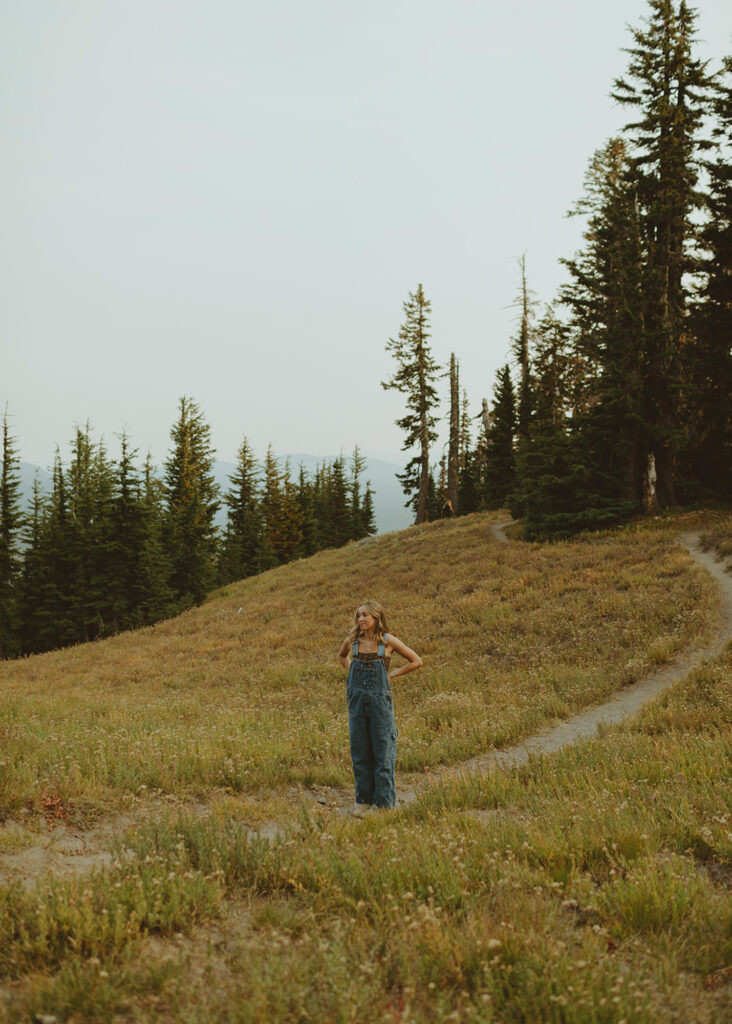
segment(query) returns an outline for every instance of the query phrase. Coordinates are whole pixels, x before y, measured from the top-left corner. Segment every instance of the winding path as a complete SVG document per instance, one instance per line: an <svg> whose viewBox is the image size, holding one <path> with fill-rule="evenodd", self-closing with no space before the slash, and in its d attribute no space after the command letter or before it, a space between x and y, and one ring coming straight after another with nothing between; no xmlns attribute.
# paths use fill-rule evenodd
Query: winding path
<svg viewBox="0 0 732 1024"><path fill-rule="evenodd" d="M692 669L703 661L718 656L732 637L732 577L727 573L725 563L715 558L714 554L701 549L698 534L690 533L678 536L677 541L712 575L719 585L721 593L719 624L712 638L704 647L691 649L681 654L672 662L660 668L636 683L623 688L602 704L582 711L547 731L539 733L512 747L464 762L461 766L462 771L472 771L495 764L522 764L527 762L530 754L553 752L577 740L595 735L600 725L617 723L638 712L642 706L688 674ZM492 527L494 536L501 542L508 541L502 528L509 524L505 523Z"/></svg>
<svg viewBox="0 0 732 1024"><path fill-rule="evenodd" d="M602 704L584 710L549 729L536 734L511 747L499 750L444 768L431 776L432 782L471 772L477 772L496 766L512 766L527 763L531 755L552 753L578 740L594 736L601 725L615 724L637 713L643 705L683 678L702 661L716 657L732 637L732 578L727 571L725 563L700 547L698 533L685 533L676 539L716 580L720 588L720 620L712 638L706 645L689 650L636 683L623 688ZM420 788L397 786L397 805L405 805L415 801ZM504 529L509 521L491 526L493 537L500 543L508 543Z"/></svg>

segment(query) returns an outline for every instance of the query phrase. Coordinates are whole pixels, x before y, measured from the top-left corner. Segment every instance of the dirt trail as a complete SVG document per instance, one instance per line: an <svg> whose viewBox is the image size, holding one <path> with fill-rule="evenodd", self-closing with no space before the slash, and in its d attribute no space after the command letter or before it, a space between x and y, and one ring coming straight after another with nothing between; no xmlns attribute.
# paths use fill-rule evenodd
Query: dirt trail
<svg viewBox="0 0 732 1024"><path fill-rule="evenodd" d="M467 761L460 766L460 771L473 771L497 764L504 765L527 763L530 754L550 753L576 741L596 734L600 725L615 724L638 712L641 707L688 674L698 664L719 654L732 637L732 579L724 562L715 558L714 554L700 549L698 534L689 533L679 536L678 541L716 580L721 590L720 621L712 639L704 646L684 652L671 663L660 668L636 683L625 687L603 704L584 710L545 732L536 735L510 748ZM492 528L499 540L507 541L502 529L505 523Z"/></svg>
<svg viewBox="0 0 732 1024"><path fill-rule="evenodd" d="M0 826L0 840L11 846L16 837L20 840L17 852L0 854L0 884L19 882L24 885L30 885L38 878L48 873L56 875L82 874L98 866L109 864L112 858L109 849L115 840L134 824L134 819L125 814L106 819L90 829L77 828L65 822L59 822L42 835L33 837L36 841L29 846L20 845L27 840L17 822L10 820Z"/></svg>
<svg viewBox="0 0 732 1024"><path fill-rule="evenodd" d="M552 753L578 740L594 736L600 726L617 723L638 712L640 708L690 672L696 665L719 654L732 636L732 580L725 563L700 547L698 533L686 533L677 538L678 542L712 575L719 585L721 593L719 624L712 638L706 645L688 650L671 662L648 675L638 682L623 688L602 704L586 709L554 726L511 747L494 751L432 772L429 781L410 786L397 778L397 807L411 804L424 788L447 778L500 766L520 765L528 762L530 755ZM323 789L305 795L346 815L351 811L353 790ZM510 542L503 529L512 521L508 521L491 526L493 537L501 544Z"/></svg>
<svg viewBox="0 0 732 1024"><path fill-rule="evenodd" d="M711 640L705 645L686 652L640 681L624 688L603 704L585 710L514 746L449 766L412 786L405 779L397 780L397 808L412 803L423 789L439 780L470 772L478 772L496 766L507 766L525 764L531 754L549 754L578 740L596 735L600 725L617 723L634 714L644 705L687 674L700 662L718 655L732 636L732 579L724 562L700 548L698 534L691 533L679 536L678 541L718 582L721 593L719 624ZM0 884L17 880L27 885L48 872L59 875L85 872L110 861L108 848L138 821L127 815L101 821L93 830L78 830L62 823L36 844L13 853L0 854ZM350 813L353 798L352 789L318 787L300 791L300 798L329 807L344 816ZM249 829L254 834L273 840L282 834L282 824L272 821ZM503 529L508 523L491 526L494 538L501 543L509 542ZM0 827L0 839L4 830L18 828L17 823L9 822ZM208 810L198 806L198 812L204 814Z"/></svg>
<svg viewBox="0 0 732 1024"><path fill-rule="evenodd" d="M494 751L442 769L430 776L430 783L466 773L480 771L496 766L511 766L527 763L530 755L552 753L578 740L594 736L601 725L615 724L637 713L641 707L688 674L696 665L719 654L732 637L732 579L725 563L700 547L698 533L686 533L677 538L678 542L712 575L719 585L721 593L719 624L712 638L706 645L689 650L636 683L623 688L602 704L586 709L554 726L511 747ZM414 802L422 786L397 786L397 806ZM504 528L509 521L491 526L494 538L501 543L508 543ZM322 802L344 803L343 797L337 800L336 791L330 791L330 799Z"/></svg>

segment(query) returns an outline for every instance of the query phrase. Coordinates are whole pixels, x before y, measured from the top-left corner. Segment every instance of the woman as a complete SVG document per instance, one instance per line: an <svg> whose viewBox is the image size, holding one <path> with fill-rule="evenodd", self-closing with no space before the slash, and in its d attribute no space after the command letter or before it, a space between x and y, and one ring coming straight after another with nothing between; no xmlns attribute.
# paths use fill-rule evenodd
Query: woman
<svg viewBox="0 0 732 1024"><path fill-rule="evenodd" d="M339 649L338 660L348 670L347 691L351 756L355 780L356 804L393 808L396 800L394 775L397 734L389 680L423 667L421 658L394 635L388 633L383 609L376 601L367 601L356 610L354 627ZM406 659L406 664L389 673L390 658L394 651Z"/></svg>

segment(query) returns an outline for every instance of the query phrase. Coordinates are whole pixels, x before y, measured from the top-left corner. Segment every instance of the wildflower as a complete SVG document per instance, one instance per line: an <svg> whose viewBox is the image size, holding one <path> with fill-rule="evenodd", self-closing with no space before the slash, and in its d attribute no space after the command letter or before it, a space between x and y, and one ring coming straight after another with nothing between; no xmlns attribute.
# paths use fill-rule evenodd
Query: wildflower
<svg viewBox="0 0 732 1024"><path fill-rule="evenodd" d="M500 947L502 944L501 940L494 938L490 938L487 943L487 949L494 949Z"/></svg>

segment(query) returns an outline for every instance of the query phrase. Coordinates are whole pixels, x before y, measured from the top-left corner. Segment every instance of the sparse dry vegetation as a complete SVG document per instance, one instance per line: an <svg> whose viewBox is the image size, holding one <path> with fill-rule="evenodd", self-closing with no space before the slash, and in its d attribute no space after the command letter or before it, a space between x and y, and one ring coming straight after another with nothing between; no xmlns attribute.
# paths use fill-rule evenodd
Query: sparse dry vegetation
<svg viewBox="0 0 732 1024"><path fill-rule="evenodd" d="M729 558L732 554L732 516L727 512L708 513L705 517L705 526L700 536L701 543L707 549L714 549L720 557Z"/></svg>

